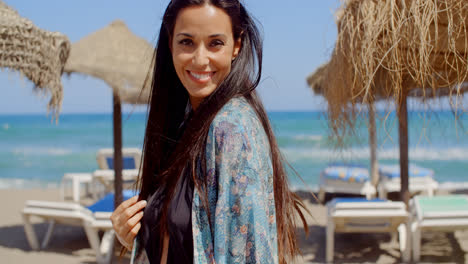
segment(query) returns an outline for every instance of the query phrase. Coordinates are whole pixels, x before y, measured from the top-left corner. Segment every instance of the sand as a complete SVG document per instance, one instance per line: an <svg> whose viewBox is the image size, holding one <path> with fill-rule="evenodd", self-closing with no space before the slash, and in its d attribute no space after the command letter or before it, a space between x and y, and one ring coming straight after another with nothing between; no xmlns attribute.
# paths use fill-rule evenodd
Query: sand
<svg viewBox="0 0 468 264"><path fill-rule="evenodd" d="M62 263L95 263L95 255L89 246L84 230L78 227L59 225L55 228L50 244L46 249L39 251L31 251L25 236L20 212L26 200L33 199L57 201L59 196L58 189L29 189L27 190L0 190L1 207L3 212L0 218L0 249L1 263L33 263L37 264ZM335 263L400 263L400 254L397 241L392 241L390 234L335 234ZM436 232L424 233L422 237L421 258L421 263L468 263L468 230L451 233L444 233ZM312 213L312 217L308 217L310 234L306 237L303 228L297 229L303 256L298 263L325 263L325 240L326 208L316 203L311 196L305 193L299 193ZM43 237L48 225L37 218L35 228L39 238ZM129 263L129 259L125 257L121 259L114 257L113 263Z"/></svg>

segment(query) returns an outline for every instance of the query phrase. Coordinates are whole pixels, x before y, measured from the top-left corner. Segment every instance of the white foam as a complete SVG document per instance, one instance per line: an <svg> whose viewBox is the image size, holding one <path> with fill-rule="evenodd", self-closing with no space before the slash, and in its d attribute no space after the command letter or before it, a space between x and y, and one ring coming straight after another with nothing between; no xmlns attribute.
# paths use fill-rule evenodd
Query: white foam
<svg viewBox="0 0 468 264"><path fill-rule="evenodd" d="M42 155L61 156L67 155L73 152L70 149L60 148L36 147L32 147L34 148L29 147L26 147L22 148L16 148L12 150L13 154L16 155L28 156L31 155Z"/></svg>
<svg viewBox="0 0 468 264"><path fill-rule="evenodd" d="M368 147L366 148L355 148L340 150L321 148L282 148L282 151L288 160L288 161L293 162L299 160L309 159L311 160L326 161L340 159L350 160L363 159L370 159L370 151ZM411 160L422 161L468 161L468 148L455 147L451 148L442 149L430 148L409 148L409 157ZM376 152L379 159L390 159L399 160L399 148L392 148L390 149L381 149Z"/></svg>
<svg viewBox="0 0 468 264"><path fill-rule="evenodd" d="M297 135L293 137L293 139L298 140L317 141L318 141L322 140L322 136L320 135L314 135L300 134L302 135Z"/></svg>
<svg viewBox="0 0 468 264"><path fill-rule="evenodd" d="M2 125L3 130L5 130L5 131L9 129L10 127L11 126L7 123L6 123Z"/></svg>

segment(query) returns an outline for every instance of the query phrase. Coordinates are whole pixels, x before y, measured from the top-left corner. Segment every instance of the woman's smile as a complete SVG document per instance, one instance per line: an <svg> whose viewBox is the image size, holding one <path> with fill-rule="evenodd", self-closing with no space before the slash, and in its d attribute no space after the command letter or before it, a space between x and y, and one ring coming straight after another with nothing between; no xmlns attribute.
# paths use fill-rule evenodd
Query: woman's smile
<svg viewBox="0 0 468 264"><path fill-rule="evenodd" d="M208 83L216 72L212 71L206 72L199 72L187 70L188 71L186 71L189 76L194 82L202 84Z"/></svg>

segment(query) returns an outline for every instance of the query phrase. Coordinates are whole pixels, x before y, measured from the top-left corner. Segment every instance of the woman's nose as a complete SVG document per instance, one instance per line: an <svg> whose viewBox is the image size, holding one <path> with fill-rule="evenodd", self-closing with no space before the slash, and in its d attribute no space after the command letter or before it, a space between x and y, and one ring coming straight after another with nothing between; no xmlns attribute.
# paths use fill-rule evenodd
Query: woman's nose
<svg viewBox="0 0 468 264"><path fill-rule="evenodd" d="M203 66L208 64L209 62L209 51L203 46L205 45L199 45L195 51L194 54L192 61L195 65Z"/></svg>

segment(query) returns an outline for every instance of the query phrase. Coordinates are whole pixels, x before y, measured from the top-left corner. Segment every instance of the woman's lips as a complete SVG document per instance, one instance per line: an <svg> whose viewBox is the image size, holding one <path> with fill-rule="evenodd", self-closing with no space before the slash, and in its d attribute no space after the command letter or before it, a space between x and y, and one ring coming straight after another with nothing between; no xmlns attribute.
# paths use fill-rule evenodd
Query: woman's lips
<svg viewBox="0 0 468 264"><path fill-rule="evenodd" d="M194 81L200 83L205 83L209 81L211 79L215 72L196 72L187 70L187 72L190 78Z"/></svg>

